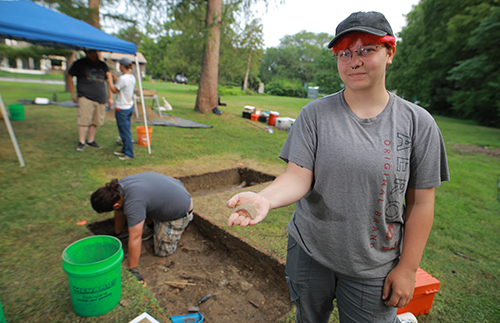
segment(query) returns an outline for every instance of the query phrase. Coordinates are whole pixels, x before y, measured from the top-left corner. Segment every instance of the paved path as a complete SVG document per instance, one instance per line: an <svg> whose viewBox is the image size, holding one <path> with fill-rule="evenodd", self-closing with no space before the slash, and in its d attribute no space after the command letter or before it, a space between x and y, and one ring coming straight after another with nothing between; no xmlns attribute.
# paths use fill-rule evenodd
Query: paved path
<svg viewBox="0 0 500 323"><path fill-rule="evenodd" d="M28 78L24 78L4 77L0 77L0 81L18 82L31 83L38 83L53 84L57 84L64 85L65 83L64 81L58 80L48 80L44 79Z"/></svg>

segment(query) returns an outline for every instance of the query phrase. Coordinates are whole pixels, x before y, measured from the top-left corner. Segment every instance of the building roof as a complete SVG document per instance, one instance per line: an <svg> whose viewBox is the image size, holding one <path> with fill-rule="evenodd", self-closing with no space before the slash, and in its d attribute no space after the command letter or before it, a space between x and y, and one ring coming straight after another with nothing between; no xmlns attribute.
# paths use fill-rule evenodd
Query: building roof
<svg viewBox="0 0 500 323"><path fill-rule="evenodd" d="M128 58L133 62L135 63L135 56L131 54L112 53L110 52L101 52L101 58L104 59L110 59L116 61L117 61L124 57ZM142 53L138 52L137 53L137 57L140 64L147 64L147 60L145 58Z"/></svg>

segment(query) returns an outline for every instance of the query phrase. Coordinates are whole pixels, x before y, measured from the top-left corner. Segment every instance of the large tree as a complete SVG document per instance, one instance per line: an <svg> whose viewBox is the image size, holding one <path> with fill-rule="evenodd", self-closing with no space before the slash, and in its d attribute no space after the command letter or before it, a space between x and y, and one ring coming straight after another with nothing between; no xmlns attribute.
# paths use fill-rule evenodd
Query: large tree
<svg viewBox="0 0 500 323"><path fill-rule="evenodd" d="M194 110L205 113L211 112L214 108L218 106L218 72L219 56L220 34L220 27L222 23L222 0L207 0L206 27L208 32L202 61L198 91Z"/></svg>
<svg viewBox="0 0 500 323"><path fill-rule="evenodd" d="M500 42L500 7L491 7L489 11L490 13L486 18L482 19L480 25L473 31L465 46L466 51L476 52L474 56L468 59L458 62L457 66L451 69L447 80L452 82L453 86L451 94L448 100L452 105L452 109L457 113L469 119L477 120L480 124L489 126L500 127Z"/></svg>
<svg viewBox="0 0 500 323"><path fill-rule="evenodd" d="M240 45L244 53L247 58L247 61L245 73L242 90L244 91L248 88L249 82L249 77L252 66L256 68L256 61L258 61L262 55L262 51L264 43L263 38L263 26L260 21L260 19L253 19L250 23L246 25L241 35Z"/></svg>
<svg viewBox="0 0 500 323"><path fill-rule="evenodd" d="M114 35L114 36L123 40L131 42L137 45L137 50L138 50L145 36L139 29L136 24L134 24L126 28L121 29L117 32L112 34Z"/></svg>
<svg viewBox="0 0 500 323"><path fill-rule="evenodd" d="M332 52L329 48L323 48L314 58L315 68L313 78L313 84L320 87L321 93L326 94L330 94L339 91L345 87L345 86L339 75L336 61L332 56Z"/></svg>
<svg viewBox="0 0 500 323"><path fill-rule="evenodd" d="M86 22L92 25L97 28L100 28L99 9L99 0L89 0L88 5L84 2L71 0L38 0L34 2L40 3L67 15ZM77 52L73 51L66 54L67 69L69 69L72 64L76 59L76 53ZM69 86L67 82L67 78L65 78L66 83L65 86L65 91L69 91Z"/></svg>
<svg viewBox="0 0 500 323"><path fill-rule="evenodd" d="M89 23L94 26L97 25L90 23L93 20L99 25L99 19L94 19L92 19L92 15L95 18L95 3L79 1L75 0L35 0L34 2L42 4L60 12L67 15L75 18ZM97 18L99 17L99 11L97 11ZM94 0L88 0L91 1L96 1ZM99 2L96 3L99 4Z"/></svg>
<svg viewBox="0 0 500 323"><path fill-rule="evenodd" d="M88 0L88 3L78 0L35 0L34 2L40 3L60 12L67 15L86 22L100 30L101 24L101 12L100 10L101 6L115 4L119 1L117 0ZM104 16L115 21L121 21L132 22L133 20L123 15L108 13ZM66 54L66 60L68 69L76 59L76 52L73 51ZM66 82L65 90L69 92L69 86Z"/></svg>
<svg viewBox="0 0 500 323"><path fill-rule="evenodd" d="M260 69L260 77L267 85L276 82L282 83L288 81L298 85L298 87L304 88L304 83L315 83L321 87L322 92L330 93L339 88L340 80L338 77L335 62L330 51L326 47L332 36L326 33L320 33L316 34L311 32L303 31L293 35L287 35L281 39L278 47L266 49Z"/></svg>
<svg viewBox="0 0 500 323"><path fill-rule="evenodd" d="M222 6L222 0L207 0L207 9L206 24L207 30L204 55L201 69L199 87L195 107L195 111L199 111L205 113L211 112L218 104L217 90L218 80L219 49L220 41L220 33ZM258 2L258 0L236 0L237 3L241 3L243 9L248 10L252 3Z"/></svg>
<svg viewBox="0 0 500 323"><path fill-rule="evenodd" d="M203 45L204 49L199 80L199 88L194 110L209 114L218 103L217 87L218 89L218 78L221 32L221 28L223 21L223 0L204 0L206 3L205 28ZM125 4L133 7L138 16L148 17L148 24L157 24L165 18L169 10L178 3L196 4L200 0L188 0L179 2L172 0L163 1L151 0L136 0L127 2ZM229 0L224 4L233 7L237 6L244 11L249 10L252 4L259 2L259 0ZM46 3L58 3L60 7L66 6L68 8L75 7L71 4L77 3L77 0L45 0ZM267 4L269 0L261 0ZM95 11L90 10L90 14ZM88 0L91 1L100 1L98 0ZM115 0L106 0L109 1L117 1Z"/></svg>
<svg viewBox="0 0 500 323"><path fill-rule="evenodd" d="M205 42L205 31L206 5L204 0L192 0L190 1L183 1L170 8L168 21L162 25L160 36L146 36L141 44L141 51L148 60L148 71L153 77L171 81L176 74L185 74L191 83L199 81ZM244 68L240 62L241 54L237 48L238 40L238 31L234 16L235 10L230 4L223 5L221 32L219 51L219 69L218 74L219 84L238 84L238 74Z"/></svg>
<svg viewBox="0 0 500 323"><path fill-rule="evenodd" d="M430 112L455 117L465 117L484 120L495 120L494 116L478 118L483 111L499 100L500 88L494 80L496 73L494 63L496 59L493 53L498 50L498 24L494 24L494 11L500 4L499 0L422 0L407 16L408 24L398 36L402 39L398 43L394 64L389 67L387 82L389 88L398 90L398 94L412 101L419 100ZM471 89L488 88L488 96L481 97L481 101L471 102ZM472 72L482 71L483 78ZM491 38L484 38L486 31ZM484 51L483 47L494 49Z"/></svg>
<svg viewBox="0 0 500 323"><path fill-rule="evenodd" d="M134 23L134 20L129 15L116 13L116 7L122 4L119 0L87 0L83 1L79 0L33 0L34 2L39 3L52 9L67 15L86 22L95 27L100 29L102 20L105 20L110 22L127 23Z"/></svg>

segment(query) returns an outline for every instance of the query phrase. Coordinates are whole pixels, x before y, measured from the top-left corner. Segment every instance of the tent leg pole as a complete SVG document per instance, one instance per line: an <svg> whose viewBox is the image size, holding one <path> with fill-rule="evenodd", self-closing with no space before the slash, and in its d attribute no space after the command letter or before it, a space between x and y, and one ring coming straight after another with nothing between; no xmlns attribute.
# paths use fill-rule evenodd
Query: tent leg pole
<svg viewBox="0 0 500 323"><path fill-rule="evenodd" d="M0 94L0 105L5 122L7 128L13 144L18 158L20 163L21 167L25 167L25 163L20 149L18 145L16 137L11 124L10 121L9 116L6 109L2 98Z"/></svg>
<svg viewBox="0 0 500 323"><path fill-rule="evenodd" d="M146 112L144 101L144 97L142 85L142 80L140 72L140 68L138 59L137 54L135 57L137 73L137 77L139 82L140 93L141 97L141 103L143 111L145 129L147 142L148 146L148 151L150 155L151 153L150 140L149 135Z"/></svg>
<svg viewBox="0 0 500 323"><path fill-rule="evenodd" d="M162 117L161 108L159 103L158 96L155 94L153 98L153 104L154 106L154 101L156 98L156 103L158 107L158 109L159 115L161 120Z"/></svg>
<svg viewBox="0 0 500 323"><path fill-rule="evenodd" d="M137 104L137 99L138 99L136 95L134 93L134 98L133 96L134 102L134 108L136 116L136 118L139 118L139 114Z"/></svg>

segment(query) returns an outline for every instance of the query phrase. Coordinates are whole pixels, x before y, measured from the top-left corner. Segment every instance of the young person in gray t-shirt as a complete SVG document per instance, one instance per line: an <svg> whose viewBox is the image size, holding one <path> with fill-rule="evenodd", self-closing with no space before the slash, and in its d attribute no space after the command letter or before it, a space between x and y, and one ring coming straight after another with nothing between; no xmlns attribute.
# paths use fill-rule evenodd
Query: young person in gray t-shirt
<svg viewBox="0 0 500 323"><path fill-rule="evenodd" d="M404 100L387 91L385 85L386 67L392 63L396 50L395 37L389 24L382 14L375 12L358 12L351 15L338 25L335 38L328 44L335 54L339 74L345 85L345 90L311 102L302 109L289 134L280 156L288 164L285 171L270 185L258 193L245 192L236 195L226 203L230 209L245 203L253 204L257 212L254 218L244 209L233 212L228 220L228 225L254 225L264 220L270 210L295 203L295 211L287 229L289 236L286 266L286 279L289 286L292 300L296 303L296 322L328 322L336 298L341 322L401 322L396 313L398 308L406 306L412 298L417 270L432 226L434 210L434 187L449 179L445 148L439 129L431 115L420 107Z"/></svg>
<svg viewBox="0 0 500 323"><path fill-rule="evenodd" d="M94 210L99 213L114 211L115 233L119 235L127 223L129 236L128 241L128 269L141 283L145 282L138 270L139 259L141 252L142 241L151 238L150 234L147 238L143 234L143 230L148 230L148 224L154 228L154 250L156 256L167 256L175 252L179 241L184 230L193 218L193 202L183 183L177 179L159 173L149 172L126 176L119 181L115 179L95 191L91 196L91 203Z"/></svg>

